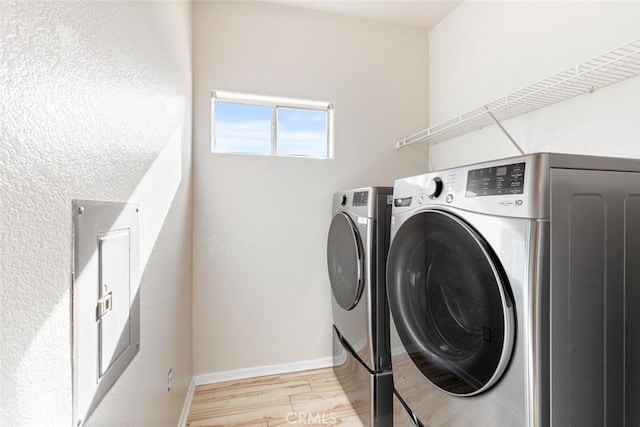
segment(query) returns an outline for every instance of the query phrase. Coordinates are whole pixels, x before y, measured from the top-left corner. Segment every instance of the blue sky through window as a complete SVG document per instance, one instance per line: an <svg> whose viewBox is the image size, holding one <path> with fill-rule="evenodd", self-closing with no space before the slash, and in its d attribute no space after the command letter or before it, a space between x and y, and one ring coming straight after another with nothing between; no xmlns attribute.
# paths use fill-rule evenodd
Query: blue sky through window
<svg viewBox="0 0 640 427"><path fill-rule="evenodd" d="M271 154L271 107L267 106L250 105L220 102L215 103L215 151L219 152L238 153Z"/></svg>
<svg viewBox="0 0 640 427"><path fill-rule="evenodd" d="M234 153L313 157L318 158L327 158L329 146L328 127L329 113L325 110L320 110L292 107L277 107L275 103L271 105L260 105L236 102L227 102L215 100L214 135L215 140L214 147L214 152ZM276 151L272 154L272 109L276 107Z"/></svg>
<svg viewBox="0 0 640 427"><path fill-rule="evenodd" d="M277 111L277 151L279 155L294 155L317 157L327 157L327 113L323 111L283 108L281 106Z"/></svg>

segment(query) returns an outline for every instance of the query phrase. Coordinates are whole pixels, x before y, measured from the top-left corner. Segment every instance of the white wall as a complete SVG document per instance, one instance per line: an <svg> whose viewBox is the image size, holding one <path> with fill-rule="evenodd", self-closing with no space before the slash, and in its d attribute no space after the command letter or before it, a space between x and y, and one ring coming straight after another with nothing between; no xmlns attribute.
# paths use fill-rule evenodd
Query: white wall
<svg viewBox="0 0 640 427"><path fill-rule="evenodd" d="M191 82L190 31L191 11L189 3L0 2L0 129L1 271L1 369L0 424L10 426L76 426L72 416L72 336L71 311L72 222L71 201L75 198L139 202L141 209L141 350L118 383L114 386L87 424L94 425L176 425L191 377ZM173 368L174 390L166 392L167 369Z"/></svg>
<svg viewBox="0 0 640 427"><path fill-rule="evenodd" d="M430 124L434 125L472 109L640 37L640 2L464 2L429 34L429 61ZM502 123L526 152L547 151L631 157L640 157L640 77L632 79ZM449 141L432 146L430 152L434 169L519 154L506 137L494 125Z"/></svg>
<svg viewBox="0 0 640 427"><path fill-rule="evenodd" d="M331 217L331 195L337 190L361 186L392 185L394 179L426 171L426 153L415 149L396 151L393 141L427 125L427 33L267 5L243 3L195 2L194 7L194 295L194 373L198 375L313 360L331 356L330 330L331 326L330 288L326 271L326 235ZM210 154L210 92L214 89L335 102L335 159L329 160Z"/></svg>

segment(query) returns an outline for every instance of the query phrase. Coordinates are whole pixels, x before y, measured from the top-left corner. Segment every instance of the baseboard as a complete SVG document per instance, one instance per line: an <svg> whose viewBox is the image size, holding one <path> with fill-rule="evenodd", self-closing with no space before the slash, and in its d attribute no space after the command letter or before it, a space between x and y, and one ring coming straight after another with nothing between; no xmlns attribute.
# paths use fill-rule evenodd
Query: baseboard
<svg viewBox="0 0 640 427"><path fill-rule="evenodd" d="M207 374L196 375L192 378L195 385L211 384L229 381L260 377L264 376L288 373L297 372L307 370L325 368L333 365L333 357L328 357L305 361L277 365L273 365L227 371Z"/></svg>
<svg viewBox="0 0 640 427"><path fill-rule="evenodd" d="M186 427L187 422L193 397L195 392L196 384L192 377L187 393L181 416L178 423L178 427Z"/></svg>

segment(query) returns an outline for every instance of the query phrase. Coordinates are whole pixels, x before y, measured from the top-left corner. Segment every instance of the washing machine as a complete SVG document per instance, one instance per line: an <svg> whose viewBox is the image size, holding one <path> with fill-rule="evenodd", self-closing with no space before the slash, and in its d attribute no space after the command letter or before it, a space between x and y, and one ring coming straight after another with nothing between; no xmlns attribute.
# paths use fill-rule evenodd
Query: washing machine
<svg viewBox="0 0 640 427"><path fill-rule="evenodd" d="M370 187L339 192L333 196L333 215L327 239L327 262L332 294L334 371L364 425L386 427L392 425L392 382L389 337L389 312L385 292L385 271L389 237L392 196L392 187Z"/></svg>
<svg viewBox="0 0 640 427"><path fill-rule="evenodd" d="M393 397L393 418L392 423L393 427L420 427L413 413L399 395L394 390Z"/></svg>
<svg viewBox="0 0 640 427"><path fill-rule="evenodd" d="M467 166L395 181L387 271L388 298L391 314L392 364L395 390L417 424L432 427L604 427L640 425L640 273L640 161L634 160L540 153Z"/></svg>

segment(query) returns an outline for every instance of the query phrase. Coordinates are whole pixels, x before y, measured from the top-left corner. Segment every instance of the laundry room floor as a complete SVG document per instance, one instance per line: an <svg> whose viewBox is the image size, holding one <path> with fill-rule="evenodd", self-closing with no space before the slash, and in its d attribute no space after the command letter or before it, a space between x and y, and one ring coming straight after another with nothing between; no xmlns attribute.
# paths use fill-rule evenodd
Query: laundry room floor
<svg viewBox="0 0 640 427"><path fill-rule="evenodd" d="M331 368L313 370L198 386L195 391L187 423L187 427L223 427L327 426L336 425L344 427L359 427L363 426Z"/></svg>

